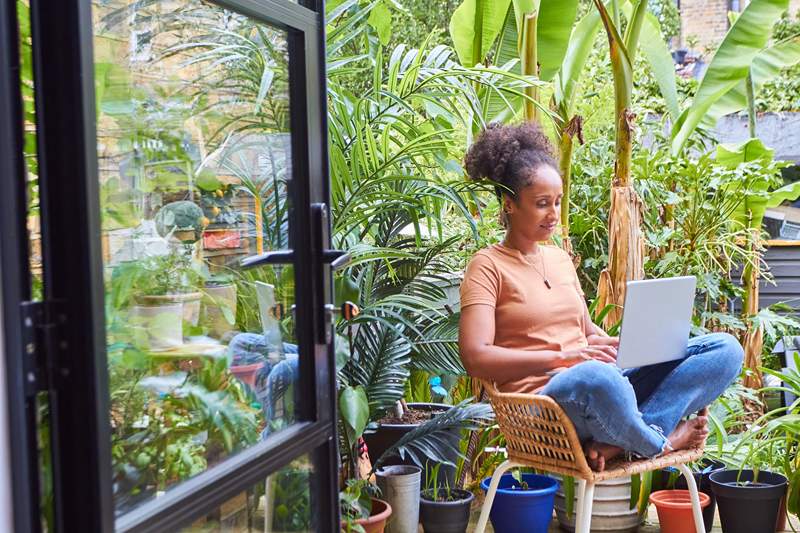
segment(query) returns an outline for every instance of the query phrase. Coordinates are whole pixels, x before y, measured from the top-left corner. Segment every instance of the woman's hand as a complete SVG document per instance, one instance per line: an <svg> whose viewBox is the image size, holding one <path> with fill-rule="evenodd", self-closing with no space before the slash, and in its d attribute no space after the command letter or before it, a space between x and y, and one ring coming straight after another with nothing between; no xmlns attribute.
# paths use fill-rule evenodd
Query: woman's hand
<svg viewBox="0 0 800 533"><path fill-rule="evenodd" d="M585 361L596 360L607 363L614 363L616 360L616 347L608 344L592 344L588 346L561 352L561 358L563 366L573 366Z"/></svg>
<svg viewBox="0 0 800 533"><path fill-rule="evenodd" d="M589 346L600 346L602 345L614 347L615 349L619 347L619 337L615 336L613 337L605 335L592 334L587 336L587 341Z"/></svg>

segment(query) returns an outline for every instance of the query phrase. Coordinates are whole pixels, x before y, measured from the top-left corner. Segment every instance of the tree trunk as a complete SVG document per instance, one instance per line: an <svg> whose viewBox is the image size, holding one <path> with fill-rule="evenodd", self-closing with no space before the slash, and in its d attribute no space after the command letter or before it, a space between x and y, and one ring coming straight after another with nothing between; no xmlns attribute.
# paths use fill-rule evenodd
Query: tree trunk
<svg viewBox="0 0 800 533"><path fill-rule="evenodd" d="M537 37L537 29L538 13L525 13L524 20L521 56L521 71L524 76L535 76L538 78L539 73L538 62ZM538 120L538 107L530 100L525 98L524 105L524 115L526 121ZM530 85L525 87L524 91L527 96L538 102L539 100L539 91L537 86Z"/></svg>
<svg viewBox="0 0 800 533"><path fill-rule="evenodd" d="M640 229L642 217L642 203L632 186L613 186L611 193L611 209L609 215L609 266L601 273L598 286L599 310L610 304L616 305L605 317L603 325L606 329L621 320L627 280L641 280L644 276L643 262L644 254L644 239Z"/></svg>
<svg viewBox="0 0 800 533"><path fill-rule="evenodd" d="M752 255L755 259L754 264L746 266L743 275L743 283L744 293L742 314L748 326L742 342L744 350L744 366L748 371L744 380L744 385L756 389L762 387L762 377L760 369L763 344L763 330L759 327L755 327L750 319L759 312L759 285L761 254L761 248L758 243L759 239L758 229L751 228L747 244Z"/></svg>
<svg viewBox="0 0 800 533"><path fill-rule="evenodd" d="M560 135L559 152L559 168L562 180L563 194L561 202L561 211L560 216L562 240L562 247L571 257L573 252L569 235L569 220L571 177L571 173L573 146L573 138L566 130Z"/></svg>

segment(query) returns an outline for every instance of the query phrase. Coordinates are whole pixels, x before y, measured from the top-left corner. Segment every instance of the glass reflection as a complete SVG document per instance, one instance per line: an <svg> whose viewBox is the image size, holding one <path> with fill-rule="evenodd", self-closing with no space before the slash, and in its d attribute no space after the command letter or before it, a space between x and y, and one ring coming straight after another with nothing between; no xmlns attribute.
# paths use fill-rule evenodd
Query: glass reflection
<svg viewBox="0 0 800 533"><path fill-rule="evenodd" d="M291 178L287 34L210 3L192 0L145 2L134 0L106 0L93 3L97 135L104 271L106 283L106 316L114 486L117 509L121 513L204 471L294 422L298 354L293 325L294 269L289 265L243 271L238 266L243 257L288 247L289 185Z"/></svg>

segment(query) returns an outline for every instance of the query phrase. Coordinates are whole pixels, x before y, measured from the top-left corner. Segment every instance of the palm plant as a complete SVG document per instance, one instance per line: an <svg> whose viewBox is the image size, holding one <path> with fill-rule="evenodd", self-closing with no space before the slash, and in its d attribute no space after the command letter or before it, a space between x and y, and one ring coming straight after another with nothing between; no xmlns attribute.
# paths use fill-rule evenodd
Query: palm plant
<svg viewBox="0 0 800 533"><path fill-rule="evenodd" d="M353 262L338 275L337 286L355 287L352 297L362 310L358 316L338 323L339 332L352 331L352 353L339 372L341 389L339 403L347 449L351 450L369 422L377 420L403 396L410 368L464 375L456 342L457 316L440 309L445 295L442 286L451 270L446 253L458 239L443 237L443 219L450 214L461 215L475 234L476 230L469 204L474 195L488 186L465 183L457 161L463 151L463 133L486 118L478 89L493 92L499 99L525 98L523 88L530 80L504 69L482 67L466 68L454 62L448 47L422 45L418 50L399 45L386 56L365 19L375 4L360 6L355 2L347 2L328 13L329 108L332 232L333 245L349 251ZM454 427L467 428L491 416L487 407L464 403L419 428L414 441L431 459L443 461L448 450L432 445ZM376 47L373 57L345 55L349 44L363 38ZM402 452L415 449L413 444L403 445ZM363 79L374 80L364 89Z"/></svg>

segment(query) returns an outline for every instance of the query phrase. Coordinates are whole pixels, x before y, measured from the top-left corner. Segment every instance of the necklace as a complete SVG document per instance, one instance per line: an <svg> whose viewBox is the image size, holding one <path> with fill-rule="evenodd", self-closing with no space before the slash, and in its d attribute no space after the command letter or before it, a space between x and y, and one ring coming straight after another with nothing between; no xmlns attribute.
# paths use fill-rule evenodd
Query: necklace
<svg viewBox="0 0 800 533"><path fill-rule="evenodd" d="M542 278L546 287L549 289L552 289L552 287L547 276L546 268L546 264L543 257L544 253L543 250L540 250L539 254L541 261L542 267L542 271L539 270L534 263L525 256L526 261Z"/></svg>
<svg viewBox="0 0 800 533"><path fill-rule="evenodd" d="M537 273L542 278L545 285L548 289L552 289L552 286L548 278L546 268L546 264L544 260L544 251L540 247L538 254L541 260L542 270L540 271L538 267L530 260L528 256L519 252L522 257L526 263L532 267Z"/></svg>

